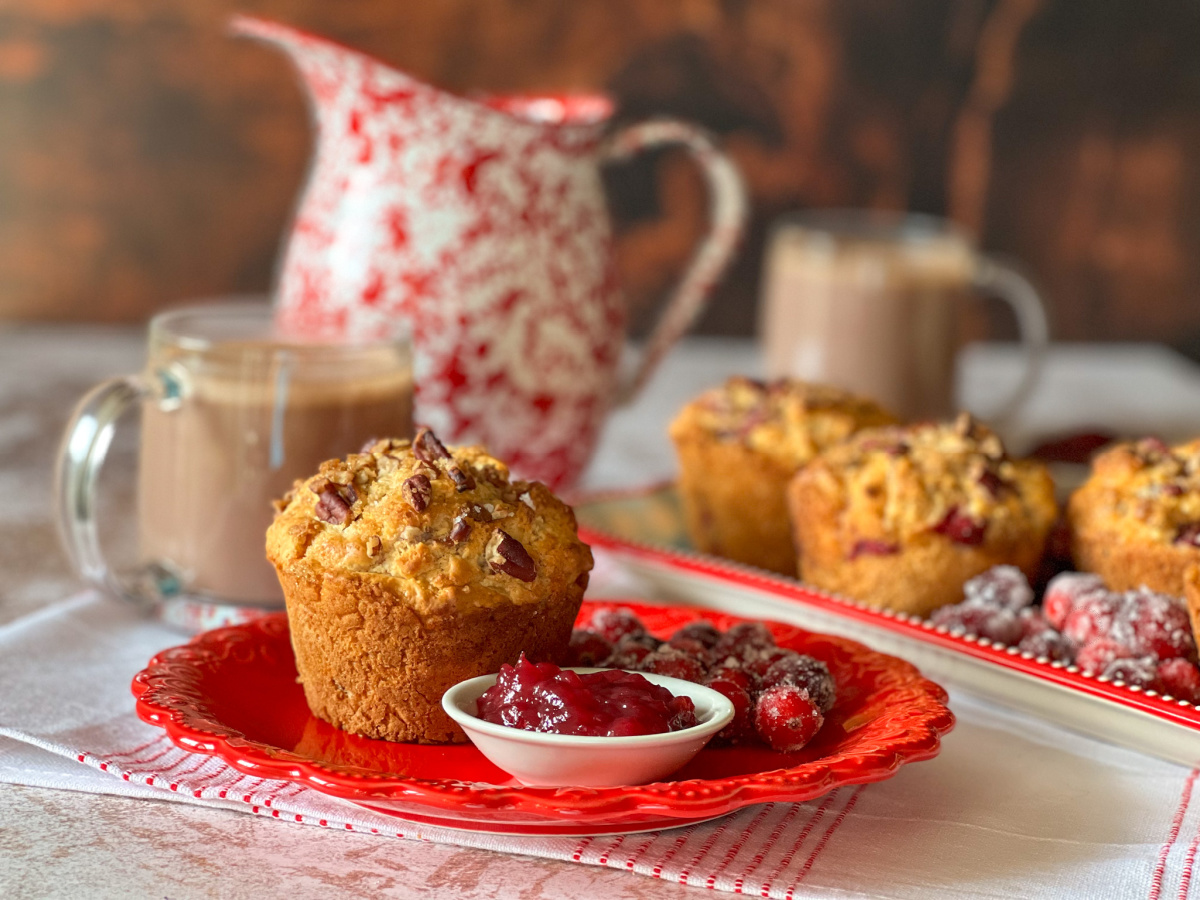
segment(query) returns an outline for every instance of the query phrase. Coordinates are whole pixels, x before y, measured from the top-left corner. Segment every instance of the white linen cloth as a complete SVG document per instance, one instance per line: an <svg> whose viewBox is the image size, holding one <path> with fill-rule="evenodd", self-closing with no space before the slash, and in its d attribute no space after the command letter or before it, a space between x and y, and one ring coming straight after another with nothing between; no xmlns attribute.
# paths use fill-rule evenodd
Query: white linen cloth
<svg viewBox="0 0 1200 900"><path fill-rule="evenodd" d="M119 604L87 592L0 628L0 782L194 803L319 827L369 832L383 837L435 841L612 867L683 884L764 897L1186 897L1196 892L1195 860L1200 843L1200 798L1193 797L1197 772L1064 731L1052 724L953 692L952 706L960 720L937 759L904 766L893 779L878 784L843 787L810 802L763 804L708 823L654 833L592 838L517 838L415 826L334 800L306 787L242 776L218 760L181 751L134 714L129 682L155 652L185 641L176 631L139 618Z"/></svg>
<svg viewBox="0 0 1200 900"><path fill-rule="evenodd" d="M518 839L400 826L398 821L339 803L309 790L245 779L222 765L170 749L134 715L129 680L159 650L184 642L179 633L135 618L118 604L85 593L0 627L0 782L199 804L282 820L278 828L376 829L383 840L425 839L605 866L680 883L761 896L930 898L949 897L1175 898L1197 895L1196 855L1200 847L1200 798L1193 795L1197 772L1081 737L1040 719L992 706L953 689L950 702L960 721L937 759L905 766L889 782L842 788L808 803L766 805L691 828L617 838ZM1162 347L1054 347L1039 389L1007 435L1021 448L1048 435L1095 427L1131 434L1158 432L1170 437L1195 432L1200 419L1200 374ZM734 372L755 373L760 363L752 342L691 338L672 354L636 404L613 413L585 486L592 489L633 487L672 476L675 463L663 425L694 393ZM109 332L57 328L9 335L0 350L0 400L33 389L28 374L54 359L48 388L0 424L0 451L32 435L49 447L60 423L51 415L100 376L135 368L142 352L139 338L117 345ZM1008 348L987 347L965 353L959 391L968 407L983 413L997 405L1020 365ZM7 522L38 523L50 504L46 472L0 466ZM43 567L37 581L12 576L0 594L6 610L42 605L75 588ZM39 857L26 849L8 860L0 850L0 891L28 895L27 886L3 878ZM26 829L17 803L10 821L0 815L0 833L45 840L50 833ZM208 879L216 894L231 893L235 883ZM97 877L91 863L71 869L82 877ZM177 852L160 857L183 865ZM89 835L119 826L105 822ZM528 887L513 883L512 896Z"/></svg>

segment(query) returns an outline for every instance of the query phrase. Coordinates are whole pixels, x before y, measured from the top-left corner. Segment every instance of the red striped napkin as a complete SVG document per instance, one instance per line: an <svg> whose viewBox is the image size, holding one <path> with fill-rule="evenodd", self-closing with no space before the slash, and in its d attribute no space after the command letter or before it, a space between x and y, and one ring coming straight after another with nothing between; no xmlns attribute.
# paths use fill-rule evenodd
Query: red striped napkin
<svg viewBox="0 0 1200 900"><path fill-rule="evenodd" d="M1077 736L1041 721L957 695L952 700L960 721L937 760L904 767L892 780L872 785L843 787L806 804L763 804L711 822L661 832L590 838L507 837L412 825L294 784L245 777L218 760L181 751L133 715L128 681L155 651L179 642L178 635L87 593L0 630L0 781L170 800L216 807L312 826L489 849L598 865L703 888L767 897L948 897L1115 896L1186 897L1192 892L1200 831L1200 800L1192 802L1197 772Z"/></svg>

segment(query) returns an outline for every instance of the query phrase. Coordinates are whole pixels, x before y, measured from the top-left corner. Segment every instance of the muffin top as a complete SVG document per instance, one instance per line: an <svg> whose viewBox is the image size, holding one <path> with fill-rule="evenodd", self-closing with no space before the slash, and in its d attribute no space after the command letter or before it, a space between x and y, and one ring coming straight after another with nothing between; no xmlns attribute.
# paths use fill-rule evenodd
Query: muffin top
<svg viewBox="0 0 1200 900"><path fill-rule="evenodd" d="M789 379L782 379L766 383L737 375L722 386L709 390L687 405L671 425L671 436L678 440L698 431L722 441L739 442L791 468L796 468L806 463L822 450L839 442L860 429L892 424L898 420L873 401L836 388Z"/></svg>
<svg viewBox="0 0 1200 900"><path fill-rule="evenodd" d="M1011 459L996 434L964 412L954 423L933 423L865 430L824 452L796 478L838 500L848 556L893 553L922 536L941 535L958 544L973 546L992 540L1013 541L1030 532L1043 538L1057 514L1052 481L1045 466L1035 461Z"/></svg>
<svg viewBox="0 0 1200 900"><path fill-rule="evenodd" d="M1134 442L1121 443L1095 457L1091 476L1071 498L1070 507L1073 519L1077 519L1085 508L1095 522L1128 538L1185 546L1200 546L1200 438L1171 448L1155 437Z"/></svg>
<svg viewBox="0 0 1200 900"><path fill-rule="evenodd" d="M414 440L382 439L356 454L322 463L317 474L296 484L276 505L277 513L267 533L267 556L277 568L306 567L318 571L381 581L418 611L542 602L575 582L584 586L593 561L589 547L578 539L573 511L539 482L511 481L507 467L478 447L445 447L430 430L421 429Z"/></svg>

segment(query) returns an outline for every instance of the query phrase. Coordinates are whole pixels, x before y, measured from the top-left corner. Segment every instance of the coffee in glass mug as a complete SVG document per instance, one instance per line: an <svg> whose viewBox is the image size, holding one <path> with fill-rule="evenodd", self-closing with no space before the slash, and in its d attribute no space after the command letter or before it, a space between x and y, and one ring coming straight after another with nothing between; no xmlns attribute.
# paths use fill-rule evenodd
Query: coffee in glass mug
<svg viewBox="0 0 1200 900"><path fill-rule="evenodd" d="M1047 341L1046 318L1039 295L1024 277L1007 264L980 253L965 234L948 221L925 215L849 210L803 212L780 219L773 228L765 260L760 327L768 374L825 383L867 395L906 420L943 419L955 412L955 366L959 337L959 316L966 301L976 293L993 293L1014 307L1026 351L1025 371L1002 410L977 411L1000 419L1014 411L1033 388Z"/></svg>
<svg viewBox="0 0 1200 900"><path fill-rule="evenodd" d="M354 452L374 437L411 435L413 386L408 344L403 340L338 343L303 341L276 333L270 308L262 304L231 304L186 309L162 314L150 323L147 367L141 374L114 379L97 387L83 400L67 430L60 462L61 525L67 549L85 577L116 594L159 611L165 618L189 627L203 627L283 604L275 573L264 557L264 533L272 518L272 501L284 495L295 479L312 473L322 461ZM118 415L135 404L141 407L137 514L141 567L132 573L112 572L100 550L93 503L95 474Z"/></svg>

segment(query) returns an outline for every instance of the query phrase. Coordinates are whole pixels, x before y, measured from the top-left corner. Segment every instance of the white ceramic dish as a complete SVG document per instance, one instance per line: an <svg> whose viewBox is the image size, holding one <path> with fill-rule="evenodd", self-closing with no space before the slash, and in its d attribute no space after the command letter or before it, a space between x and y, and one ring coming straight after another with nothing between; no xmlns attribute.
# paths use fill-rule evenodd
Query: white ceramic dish
<svg viewBox="0 0 1200 900"><path fill-rule="evenodd" d="M496 673L465 680L447 690L442 699L443 709L460 725L483 755L523 784L536 786L612 787L650 783L661 779L685 765L734 717L732 702L715 690L679 679L646 673L636 673L676 695L692 698L698 725L683 730L661 734L620 737L589 737L533 732L490 723L477 717L477 699L498 680ZM578 674L599 671L595 668L574 668Z"/></svg>

